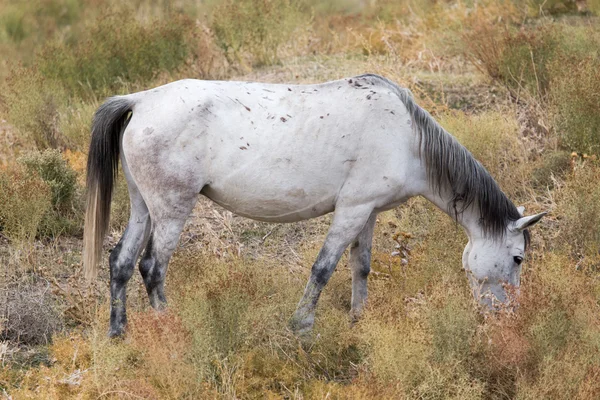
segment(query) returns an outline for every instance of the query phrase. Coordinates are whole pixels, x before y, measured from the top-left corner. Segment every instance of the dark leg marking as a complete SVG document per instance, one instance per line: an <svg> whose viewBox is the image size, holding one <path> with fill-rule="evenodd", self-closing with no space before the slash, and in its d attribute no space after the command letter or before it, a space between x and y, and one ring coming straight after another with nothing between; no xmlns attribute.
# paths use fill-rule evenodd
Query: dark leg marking
<svg viewBox="0 0 600 400"><path fill-rule="evenodd" d="M353 244L350 250L350 258L349 262L352 272L352 300L351 317L354 321L359 318L367 300L367 284L370 271L372 244L372 239L374 227L376 220L376 216L374 213L369 219Z"/></svg>
<svg viewBox="0 0 600 400"><path fill-rule="evenodd" d="M310 277L305 289L304 294L298 305L290 323L292 329L298 333L303 333L312 329L316 306L322 290L330 278L341 256L350 243L355 240L365 225L373 209L364 206L350 208L339 208L336 212L323 246L312 268Z"/></svg>
<svg viewBox="0 0 600 400"><path fill-rule="evenodd" d="M134 225L130 222L118 244L114 248L109 257L110 275L110 285L111 303L109 336L113 337L122 335L124 331L127 321L126 310L126 286L133 273L135 263L139 254L139 249L143 244L145 237L145 231L146 223L138 224Z"/></svg>
<svg viewBox="0 0 600 400"><path fill-rule="evenodd" d="M153 245L153 238L154 234L152 234L148 242L144 255L141 260L139 265L139 269L142 276L151 305L154 309L161 310L167 303L165 294L164 293L164 284L166 268L161 268L158 264L157 255Z"/></svg>

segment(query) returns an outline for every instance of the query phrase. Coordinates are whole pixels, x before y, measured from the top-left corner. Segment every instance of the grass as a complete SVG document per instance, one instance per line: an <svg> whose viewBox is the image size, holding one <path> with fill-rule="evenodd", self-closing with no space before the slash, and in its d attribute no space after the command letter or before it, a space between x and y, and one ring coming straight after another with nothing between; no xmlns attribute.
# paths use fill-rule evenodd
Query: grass
<svg viewBox="0 0 600 400"><path fill-rule="evenodd" d="M600 283L598 279L600 236L597 94L598 89L598 2L590 0L581 12L573 1L522 2L499 0L431 2L427 0L379 1L245 0L240 2L138 1L135 8L110 0L46 0L42 2L0 1L0 51L7 55L0 69L0 117L8 122L0 129L0 147L5 165L0 168L0 265L0 361L0 389L13 398L162 398L426 399L598 398L600 394ZM153 87L181 77L219 78L276 82L316 82L366 72L381 73L410 88L420 102L486 166L512 200L530 213L552 211L532 233L532 246L523 267L520 308L514 313L485 314L474 304L460 260L466 237L452 220L423 199L413 199L397 209L379 215L374 237L369 301L362 320L351 326L349 317L351 278L345 255L320 299L314 332L302 339L292 335L287 326L326 232L331 216L289 225L264 224L238 217L202 199L185 227L167 279L168 311L162 315L151 311L138 273L128 285L129 329L125 341L108 340L107 268L93 284L85 285L81 269L81 197L91 117L105 96ZM117 186L103 260L118 240L128 219L128 194L121 175Z"/></svg>

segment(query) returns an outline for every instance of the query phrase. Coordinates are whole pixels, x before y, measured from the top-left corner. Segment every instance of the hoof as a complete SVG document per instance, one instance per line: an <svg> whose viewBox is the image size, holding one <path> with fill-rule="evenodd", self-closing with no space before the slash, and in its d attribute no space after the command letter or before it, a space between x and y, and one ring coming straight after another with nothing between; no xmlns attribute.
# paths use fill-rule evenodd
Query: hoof
<svg viewBox="0 0 600 400"><path fill-rule="evenodd" d="M352 325L359 321L361 317L362 313L362 310L351 310L349 314L350 321L351 325Z"/></svg>
<svg viewBox="0 0 600 400"><path fill-rule="evenodd" d="M120 326L116 327L110 327L108 333L108 337L111 338L122 338L124 335L125 331L125 327L123 326Z"/></svg>
<svg viewBox="0 0 600 400"><path fill-rule="evenodd" d="M167 306L167 302L163 294L163 296L159 295L155 293L149 296L150 304L153 309L158 312L162 312L166 310Z"/></svg>
<svg viewBox="0 0 600 400"><path fill-rule="evenodd" d="M300 336L308 334L311 332L314 324L314 317L310 318L299 319L295 317L292 317L289 322L288 326L295 334Z"/></svg>

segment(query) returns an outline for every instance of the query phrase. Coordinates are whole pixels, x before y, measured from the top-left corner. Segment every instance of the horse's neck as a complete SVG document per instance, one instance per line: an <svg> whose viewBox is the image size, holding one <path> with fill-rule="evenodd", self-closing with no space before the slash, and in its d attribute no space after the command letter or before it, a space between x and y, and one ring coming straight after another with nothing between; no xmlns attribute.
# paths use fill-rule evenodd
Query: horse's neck
<svg viewBox="0 0 600 400"><path fill-rule="evenodd" d="M421 195L430 201L445 213L454 219L457 217L457 221L465 230L470 239L477 237L482 235L481 229L479 221L481 217L480 217L479 213L474 204L471 205L456 217L455 210L449 207L451 195L446 191L438 192L437 190L431 189L431 185L427 185L427 188Z"/></svg>

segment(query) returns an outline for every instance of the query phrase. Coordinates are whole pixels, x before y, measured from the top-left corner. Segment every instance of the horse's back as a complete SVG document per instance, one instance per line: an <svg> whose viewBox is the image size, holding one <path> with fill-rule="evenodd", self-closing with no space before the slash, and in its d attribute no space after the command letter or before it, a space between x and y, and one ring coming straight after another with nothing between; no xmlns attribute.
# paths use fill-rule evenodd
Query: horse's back
<svg viewBox="0 0 600 400"><path fill-rule="evenodd" d="M333 210L341 189L356 169L384 173L386 168L393 168L391 145L407 141L398 135L398 129L407 123L406 111L399 99L388 87L372 85L357 86L355 81L349 79L313 85L285 85L239 82L184 80L136 94L136 103L130 123L124 135L123 149L135 179L152 180L163 179L172 186L185 185L199 191L233 211L257 219L275 221L294 221L324 214Z"/></svg>

